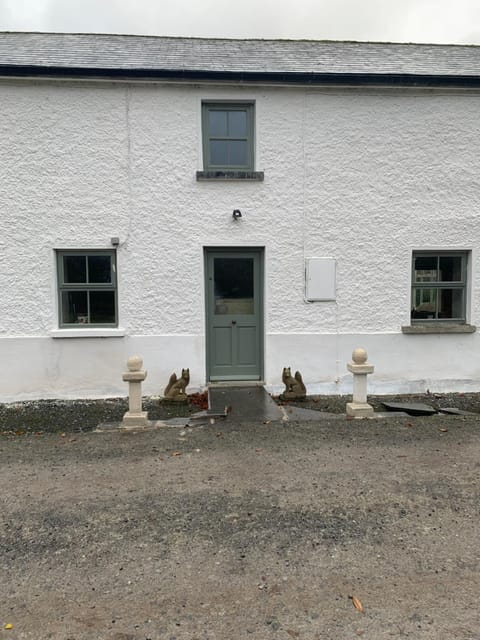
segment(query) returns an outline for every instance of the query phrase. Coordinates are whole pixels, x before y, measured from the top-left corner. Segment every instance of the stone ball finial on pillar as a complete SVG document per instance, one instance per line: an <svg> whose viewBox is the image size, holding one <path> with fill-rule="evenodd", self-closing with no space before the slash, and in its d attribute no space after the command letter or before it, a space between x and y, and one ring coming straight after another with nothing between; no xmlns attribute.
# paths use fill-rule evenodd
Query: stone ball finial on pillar
<svg viewBox="0 0 480 640"><path fill-rule="evenodd" d="M363 348L360 347L353 350L352 355L352 360L354 364L358 365L362 365L366 363L367 361L368 356L367 351Z"/></svg>
<svg viewBox="0 0 480 640"><path fill-rule="evenodd" d="M128 358L127 362L127 366L128 370L132 372L135 371L140 371L142 367L143 363L143 359L140 356L136 355Z"/></svg>
<svg viewBox="0 0 480 640"><path fill-rule="evenodd" d="M353 402L347 403L346 408L347 415L359 418L373 416L374 412L372 406L367 403L367 375L374 372L374 366L367 363L368 352L363 347L355 348L352 354L352 362L347 364L347 368L353 375Z"/></svg>

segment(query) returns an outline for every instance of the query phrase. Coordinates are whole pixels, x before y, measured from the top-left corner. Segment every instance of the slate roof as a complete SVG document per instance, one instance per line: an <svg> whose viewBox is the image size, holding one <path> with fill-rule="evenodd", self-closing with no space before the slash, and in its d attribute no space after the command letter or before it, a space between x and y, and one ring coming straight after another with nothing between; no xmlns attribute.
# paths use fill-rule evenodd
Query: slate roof
<svg viewBox="0 0 480 640"><path fill-rule="evenodd" d="M480 46L375 43L297 40L248 40L185 38L119 35L1 32L0 37L0 71L2 75L60 75L92 75L196 78L229 78L295 82L320 82L328 79L353 78L387 78L391 81L425 78L434 83L446 78L454 82L469 79L480 81Z"/></svg>

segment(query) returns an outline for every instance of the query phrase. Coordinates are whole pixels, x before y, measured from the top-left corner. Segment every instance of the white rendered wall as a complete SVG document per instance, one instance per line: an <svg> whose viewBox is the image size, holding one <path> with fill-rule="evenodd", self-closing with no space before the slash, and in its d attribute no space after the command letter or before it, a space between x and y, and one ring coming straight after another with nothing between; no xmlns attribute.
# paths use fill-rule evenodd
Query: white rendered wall
<svg viewBox="0 0 480 640"><path fill-rule="evenodd" d="M160 393L172 371L190 366L193 388L205 384L204 246L265 246L265 381L280 388L283 365L301 370L310 392L346 392L351 382L345 366L355 346L365 346L376 369L369 388L377 392L480 390L479 339L477 334L403 335L400 326L409 324L411 252L416 249L471 249L468 322L477 325L480 306L479 269L476 258L479 231L480 119L478 92L325 90L248 87L229 88L148 84L20 83L0 84L3 117L0 121L0 352L4 366L0 372L0 401L47 397L89 397L127 394L121 378L127 356L139 352L149 373L144 388L147 394ZM120 337L52 338L57 326L55 248L109 248L111 236L120 236L118 253ZM264 183L196 182L194 173L201 168L201 99L255 99L256 109L256 168L265 172ZM337 259L337 301L304 302L304 256ZM231 211L241 209L242 219L234 223Z"/></svg>

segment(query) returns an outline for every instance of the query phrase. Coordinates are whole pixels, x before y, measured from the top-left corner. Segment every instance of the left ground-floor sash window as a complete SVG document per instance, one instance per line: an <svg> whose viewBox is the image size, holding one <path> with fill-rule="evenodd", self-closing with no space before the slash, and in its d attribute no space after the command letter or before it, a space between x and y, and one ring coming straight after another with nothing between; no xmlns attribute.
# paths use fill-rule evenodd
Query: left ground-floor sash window
<svg viewBox="0 0 480 640"><path fill-rule="evenodd" d="M89 251L73 250L57 250L57 257L59 327L100 326L108 326L113 327L118 325L116 262L115 250L93 250Z"/></svg>
<svg viewBox="0 0 480 640"><path fill-rule="evenodd" d="M445 322L466 323L467 274L467 251L442 251L438 252L430 251L414 251L413 255L412 268L412 288L411 317L412 323L436 323Z"/></svg>

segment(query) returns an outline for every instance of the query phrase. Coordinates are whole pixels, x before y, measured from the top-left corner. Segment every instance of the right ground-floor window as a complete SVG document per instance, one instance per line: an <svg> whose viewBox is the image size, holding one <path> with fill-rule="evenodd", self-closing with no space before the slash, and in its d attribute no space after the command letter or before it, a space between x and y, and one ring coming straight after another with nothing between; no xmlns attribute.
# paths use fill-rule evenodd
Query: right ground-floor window
<svg viewBox="0 0 480 640"><path fill-rule="evenodd" d="M414 251L412 258L412 285L411 318L412 323L421 322L445 322L466 323L467 251Z"/></svg>

